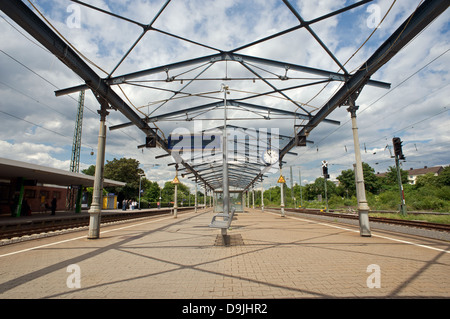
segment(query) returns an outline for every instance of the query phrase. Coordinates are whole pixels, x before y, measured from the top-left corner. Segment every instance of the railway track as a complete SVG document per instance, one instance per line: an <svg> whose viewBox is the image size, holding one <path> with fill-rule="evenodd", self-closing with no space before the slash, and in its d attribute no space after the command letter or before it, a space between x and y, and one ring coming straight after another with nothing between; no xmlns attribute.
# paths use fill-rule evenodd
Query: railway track
<svg viewBox="0 0 450 319"><path fill-rule="evenodd" d="M60 217L44 218L39 218L32 220L22 221L15 223L7 223L0 225L0 239L11 239L17 237L30 236L37 234L47 233L83 227L87 227L89 224L89 215L83 215L81 216ZM163 209L156 211L139 211L102 214L101 218L101 224L109 223L128 220L145 217L155 217L164 215L168 215L171 213L171 209ZM193 208L178 208L178 212L182 212Z"/></svg>
<svg viewBox="0 0 450 319"><path fill-rule="evenodd" d="M87 227L89 224L89 215L82 216L60 217L46 218L24 221L16 223L4 224L0 225L0 240L5 239L11 239L17 237L30 236L37 234L55 232L70 229L76 229L82 227ZM158 211L143 211L125 212L105 214L101 216L101 223L104 224L115 222L135 219L145 217L155 217L165 215L169 215L172 209L162 209ZM369 217L370 222L375 222L399 225L439 231L450 232L450 225L446 224L433 223L422 221L416 221L377 217ZM334 212L330 213L322 212L318 209L295 209L285 208L285 211L291 213L299 213L337 218L358 220L358 216L354 214L342 213ZM178 208L179 213L193 208ZM270 210L279 212L280 208L267 208Z"/></svg>
<svg viewBox="0 0 450 319"><path fill-rule="evenodd" d="M450 232L450 224L442 224L423 221L406 220L381 217L373 217L369 216L369 221L374 222L385 223L419 228L433 230L441 231ZM299 213L339 218L358 220L358 215L334 212L330 213L322 212L318 209L297 209L285 208L285 212ZM280 211L280 208L269 208L272 210Z"/></svg>

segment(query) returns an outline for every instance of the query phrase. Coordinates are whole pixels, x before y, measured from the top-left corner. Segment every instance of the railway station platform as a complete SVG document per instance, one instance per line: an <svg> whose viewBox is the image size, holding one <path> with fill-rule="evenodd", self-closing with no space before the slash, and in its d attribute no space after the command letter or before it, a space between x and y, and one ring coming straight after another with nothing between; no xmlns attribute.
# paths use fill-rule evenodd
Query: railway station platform
<svg viewBox="0 0 450 319"><path fill-rule="evenodd" d="M229 230L230 246L224 246L220 236L220 230L208 227L214 213L210 210L188 211L178 215L176 219L172 216L162 216L116 225L102 226L99 240L87 239L87 230L13 244L0 246L0 299L147 299L206 299L367 298L450 298L450 242L390 232L385 230L372 230L372 237L361 237L356 226L290 216L282 217L276 213L249 209L244 213L237 214Z"/></svg>

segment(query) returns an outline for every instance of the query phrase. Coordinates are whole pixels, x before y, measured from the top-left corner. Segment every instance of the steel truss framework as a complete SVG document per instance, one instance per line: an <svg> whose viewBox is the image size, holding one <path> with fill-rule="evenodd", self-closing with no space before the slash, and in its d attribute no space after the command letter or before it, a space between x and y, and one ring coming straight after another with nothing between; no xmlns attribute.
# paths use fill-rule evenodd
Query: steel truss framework
<svg viewBox="0 0 450 319"><path fill-rule="evenodd" d="M228 100L227 106L236 112L227 119L231 122L241 120L258 122L285 118L294 119L300 124L293 127L293 135L272 134L271 138L279 140L274 148L268 139L259 144L261 134L268 134L257 123L254 130L245 130L247 140L231 139L232 161L228 163L230 187L243 190L249 189L264 178L273 165L282 167L284 155L292 154L292 148L306 145L309 133L322 122L340 125L339 122L327 118L336 108L345 105L352 105L365 85L388 88L390 84L370 79L372 75L386 63L440 14L447 9L450 1L426 0L415 11L354 73L350 73L313 29L315 24L324 23L327 19L368 4L373 0L361 1L307 21L288 0L281 1L298 22L295 26L277 32L227 51L157 28L155 24L166 12L172 0L167 0L151 19L148 25L78 0L73 2L90 9L140 27L142 31L120 60L105 77L101 77L63 40L26 5L18 0L0 1L0 8L12 19L56 56L86 82L78 86L56 91L57 96L91 89L100 103L120 112L127 118L128 122L109 128L113 130L131 126L139 128L146 136L155 138L157 145L169 154L173 153L167 138L170 132L156 129L156 125L168 121L192 121L208 114L207 120L213 121L215 112L224 108L223 94L218 86L206 86L212 90L204 92L197 92L195 84L214 83L247 83L256 82L263 84L258 92L235 89L235 98ZM336 72L281 61L242 54L238 52L304 28L340 70ZM117 71L148 33L157 33L216 52L214 54L203 56L124 74L116 75ZM207 189L218 190L223 186L221 149L217 148L207 154L201 153L201 162L194 156L173 156L182 167L178 170L181 174L195 180ZM297 101L294 97L294 93L309 87L323 85L328 83L340 83L339 87L320 108ZM124 101L114 89L118 85L146 89L150 102L146 105L135 107ZM278 154L276 163L266 163L261 155L269 149L275 149ZM264 98L282 99L283 103L276 106L264 104ZM224 125L204 128L200 133L216 130L220 136ZM242 127L229 124L226 129L245 131ZM156 93L165 93L166 97L158 99L151 97ZM228 75L228 67L232 68L232 63L237 76ZM252 133L258 143L252 143ZM198 102L207 100L211 103Z"/></svg>

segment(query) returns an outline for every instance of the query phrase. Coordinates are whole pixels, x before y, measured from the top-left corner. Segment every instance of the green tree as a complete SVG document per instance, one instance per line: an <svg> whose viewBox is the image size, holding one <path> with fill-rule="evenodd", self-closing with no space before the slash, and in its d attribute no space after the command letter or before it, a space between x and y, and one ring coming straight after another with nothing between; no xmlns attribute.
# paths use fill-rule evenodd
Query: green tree
<svg viewBox="0 0 450 319"><path fill-rule="evenodd" d="M305 186L300 186L299 184L295 184L293 187L294 192L294 196L296 199L297 203L297 207L301 204L302 200L304 203L305 199Z"/></svg>
<svg viewBox="0 0 450 319"><path fill-rule="evenodd" d="M325 187L324 178L322 177L318 177L314 182L314 183L307 184L303 189L303 199L306 200L316 200L318 196L318 195L322 195L322 199L325 199ZM329 199L332 195L336 194L336 185L332 182L328 180L327 181L327 195Z"/></svg>
<svg viewBox="0 0 450 319"><path fill-rule="evenodd" d="M159 200L160 192L160 188L157 182L153 182L144 178L142 180L142 185L141 187L143 191L143 198L148 202L158 202Z"/></svg>
<svg viewBox="0 0 450 319"><path fill-rule="evenodd" d="M387 171L386 175L383 179L383 183L390 186L398 184L397 169L395 166L390 166ZM402 184L407 184L408 182L408 172L404 170L400 169L400 172Z"/></svg>
<svg viewBox="0 0 450 319"><path fill-rule="evenodd" d="M343 170L337 178L340 183L340 195L350 197L356 195L356 191L355 176L353 168L347 170ZM363 169L364 183L366 191L370 192L374 194L378 193L381 188L381 182L375 174L375 171L369 164L362 162Z"/></svg>
<svg viewBox="0 0 450 319"><path fill-rule="evenodd" d="M274 186L276 187L272 187L265 191L264 192L264 199L265 203L269 204L269 205L273 203L275 205L280 205L281 201L281 188L278 186Z"/></svg>
<svg viewBox="0 0 450 319"><path fill-rule="evenodd" d="M83 174L93 176L95 175L95 165L92 165L87 168L88 169L83 169L82 172Z"/></svg>
<svg viewBox="0 0 450 319"><path fill-rule="evenodd" d="M439 184L440 184L436 175L435 177L433 173L428 173L424 175L417 176L415 186L417 187L415 188L434 186L439 186Z"/></svg>
<svg viewBox="0 0 450 319"><path fill-rule="evenodd" d="M128 158L130 159L125 158L117 159L115 158L111 161L107 161L104 167L104 177L108 179L124 182L127 184L123 187L116 187L115 191L119 193L118 199L120 202L123 198L130 199L137 199L139 195L139 187L140 175L144 174L143 170L139 168L140 163L136 159Z"/></svg>
<svg viewBox="0 0 450 319"><path fill-rule="evenodd" d="M165 202L172 202L174 201L174 197L175 183L174 185L171 181L167 181L169 182L166 182L162 190L162 201ZM188 200L190 191L188 186L187 186L182 183L180 183L177 187L177 202L180 204L183 199L184 199ZM202 194L202 202L198 196L198 203L202 205L204 196Z"/></svg>
<svg viewBox="0 0 450 319"><path fill-rule="evenodd" d="M450 166L446 166L441 172L437 178L437 181L440 185L445 186L450 186Z"/></svg>

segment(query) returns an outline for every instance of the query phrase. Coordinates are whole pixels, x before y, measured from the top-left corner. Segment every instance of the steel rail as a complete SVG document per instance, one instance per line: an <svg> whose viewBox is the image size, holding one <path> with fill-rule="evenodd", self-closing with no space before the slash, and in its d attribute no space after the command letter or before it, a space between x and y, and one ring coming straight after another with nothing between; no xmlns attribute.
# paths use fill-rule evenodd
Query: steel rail
<svg viewBox="0 0 450 319"><path fill-rule="evenodd" d="M375 222L389 224L393 224L403 226L407 226L426 229L442 231L450 232L450 224L445 224L429 222L426 221L408 220L399 219L383 217L377 217L369 216L369 222ZM359 220L358 215L342 213L337 213L332 210L328 213L324 212L319 209L299 209L285 208L286 212L306 214L312 215L346 219ZM279 211L281 208L267 208L265 209Z"/></svg>

